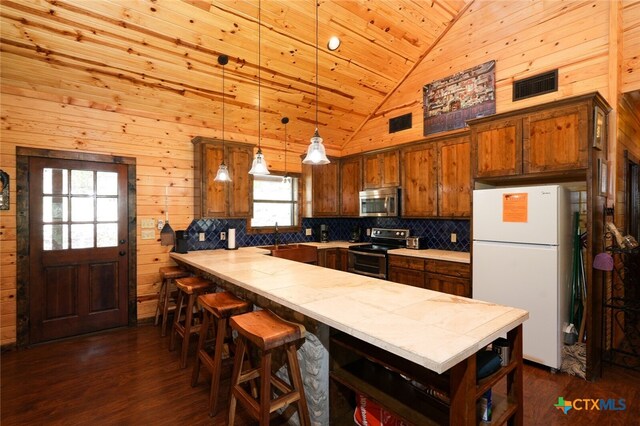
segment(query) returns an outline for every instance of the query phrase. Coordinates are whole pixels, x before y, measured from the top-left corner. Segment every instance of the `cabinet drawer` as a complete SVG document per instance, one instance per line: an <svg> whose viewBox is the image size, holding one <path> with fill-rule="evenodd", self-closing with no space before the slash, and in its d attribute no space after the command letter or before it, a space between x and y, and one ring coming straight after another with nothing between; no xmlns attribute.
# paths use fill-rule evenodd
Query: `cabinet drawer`
<svg viewBox="0 0 640 426"><path fill-rule="evenodd" d="M423 271L425 270L425 263L424 259L419 258L415 258L403 256L389 256L389 267L395 267Z"/></svg>
<svg viewBox="0 0 640 426"><path fill-rule="evenodd" d="M444 261L434 260L427 260L426 265L426 271L433 273L447 275L455 277L470 278L470 265L464 263Z"/></svg>

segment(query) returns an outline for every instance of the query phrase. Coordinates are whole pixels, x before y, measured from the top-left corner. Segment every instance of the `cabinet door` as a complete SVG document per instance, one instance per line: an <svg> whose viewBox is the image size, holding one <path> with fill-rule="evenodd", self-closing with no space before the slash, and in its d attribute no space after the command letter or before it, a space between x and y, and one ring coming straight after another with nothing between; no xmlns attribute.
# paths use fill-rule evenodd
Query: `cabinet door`
<svg viewBox="0 0 640 426"><path fill-rule="evenodd" d="M202 168L201 172L202 178L202 209L201 213L202 217L226 217L228 209L227 184L220 182L215 182L214 180L219 166L223 160L224 154L222 145L203 144L194 148L201 149L202 159Z"/></svg>
<svg viewBox="0 0 640 426"><path fill-rule="evenodd" d="M326 268L335 269L340 269L338 248L332 249L318 249L318 265Z"/></svg>
<svg viewBox="0 0 640 426"><path fill-rule="evenodd" d="M470 144L468 137L460 137L450 141L439 143L438 168L438 215L445 217L470 217L471 199Z"/></svg>
<svg viewBox="0 0 640 426"><path fill-rule="evenodd" d="M528 173L582 169L587 168L588 148L588 108L586 104L582 104L540 112L527 116L523 122L524 139L523 152L523 172Z"/></svg>
<svg viewBox="0 0 640 426"><path fill-rule="evenodd" d="M334 160L329 164L312 166L312 172L313 176L312 181L312 192L313 216L339 216L339 199L338 195L339 179L339 161Z"/></svg>
<svg viewBox="0 0 640 426"><path fill-rule="evenodd" d="M338 269L342 271L347 271L348 267L348 249L344 248L339 248L337 249L338 253Z"/></svg>
<svg viewBox="0 0 640 426"><path fill-rule="evenodd" d="M239 217L248 218L252 217L253 211L253 193L252 176L248 173L252 164L253 150L251 147L237 146L231 146L227 145L225 148L227 152L227 159L226 163L230 170L232 181L224 185L228 185L228 189L229 193L228 198L229 202L228 217ZM213 177L215 177L218 165L213 170Z"/></svg>
<svg viewBox="0 0 640 426"><path fill-rule="evenodd" d="M399 163L399 153L397 149L380 153L367 155L363 156L363 166L364 172L363 185L365 189L375 189L385 187L392 187L400 185Z"/></svg>
<svg viewBox="0 0 640 426"><path fill-rule="evenodd" d="M459 296L467 297L471 297L470 284L470 279L455 277L445 275L426 273L425 288L432 290Z"/></svg>
<svg viewBox="0 0 640 426"><path fill-rule="evenodd" d="M436 144L432 143L427 143L403 149L401 154L403 167L402 174L402 199L401 208L403 217L430 217L437 216L437 188L436 167L437 163Z"/></svg>
<svg viewBox="0 0 640 426"><path fill-rule="evenodd" d="M362 157L356 157L341 160L340 171L340 215L345 216L359 216L359 192L362 187Z"/></svg>
<svg viewBox="0 0 640 426"><path fill-rule="evenodd" d="M520 174L522 170L522 121L520 117L498 120L471 126L471 136L474 177L510 176Z"/></svg>
<svg viewBox="0 0 640 426"><path fill-rule="evenodd" d="M425 274L424 272L411 269L407 269L394 267L389 268L389 280L398 283L405 284L421 288L425 288Z"/></svg>

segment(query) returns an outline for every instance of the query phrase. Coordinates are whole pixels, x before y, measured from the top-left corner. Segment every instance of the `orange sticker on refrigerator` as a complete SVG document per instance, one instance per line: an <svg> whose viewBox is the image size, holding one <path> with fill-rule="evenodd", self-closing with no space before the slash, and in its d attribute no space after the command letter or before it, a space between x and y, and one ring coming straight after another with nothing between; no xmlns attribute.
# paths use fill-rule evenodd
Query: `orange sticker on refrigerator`
<svg viewBox="0 0 640 426"><path fill-rule="evenodd" d="M505 193L503 196L503 222L517 222L526 223L528 220L528 193Z"/></svg>

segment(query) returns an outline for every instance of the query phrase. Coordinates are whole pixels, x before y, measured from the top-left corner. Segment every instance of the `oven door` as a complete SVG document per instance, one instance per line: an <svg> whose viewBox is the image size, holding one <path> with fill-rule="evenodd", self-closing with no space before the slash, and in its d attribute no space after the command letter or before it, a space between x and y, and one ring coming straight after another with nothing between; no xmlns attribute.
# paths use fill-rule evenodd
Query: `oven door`
<svg viewBox="0 0 640 426"><path fill-rule="evenodd" d="M348 250L348 271L354 273L382 279L387 279L387 257L385 253L365 252L362 251Z"/></svg>

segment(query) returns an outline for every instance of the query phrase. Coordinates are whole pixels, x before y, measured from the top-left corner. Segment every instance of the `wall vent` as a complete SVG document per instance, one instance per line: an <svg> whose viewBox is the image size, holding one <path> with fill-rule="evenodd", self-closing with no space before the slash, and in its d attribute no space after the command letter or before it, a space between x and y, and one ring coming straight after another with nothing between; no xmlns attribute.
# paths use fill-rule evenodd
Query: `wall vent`
<svg viewBox="0 0 640 426"><path fill-rule="evenodd" d="M412 128L412 113L408 113L394 118L389 119L389 133L393 133L404 130Z"/></svg>
<svg viewBox="0 0 640 426"><path fill-rule="evenodd" d="M515 101L553 92L558 90L558 71L556 68L555 70L514 82L513 87L513 101Z"/></svg>

